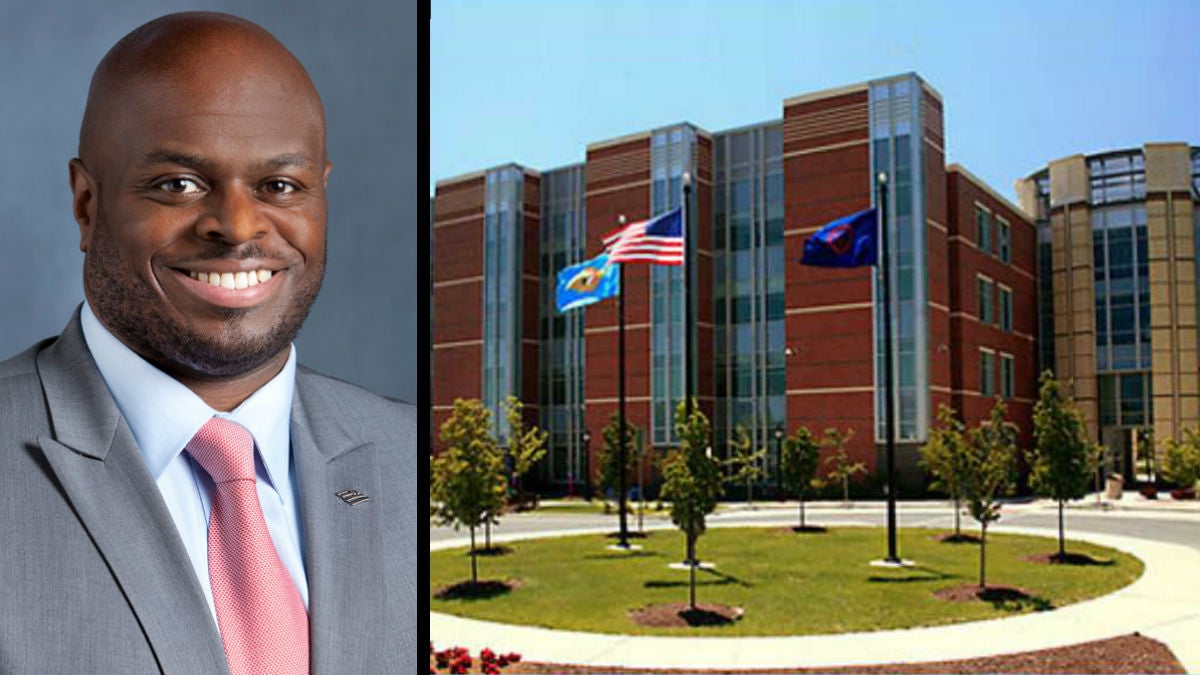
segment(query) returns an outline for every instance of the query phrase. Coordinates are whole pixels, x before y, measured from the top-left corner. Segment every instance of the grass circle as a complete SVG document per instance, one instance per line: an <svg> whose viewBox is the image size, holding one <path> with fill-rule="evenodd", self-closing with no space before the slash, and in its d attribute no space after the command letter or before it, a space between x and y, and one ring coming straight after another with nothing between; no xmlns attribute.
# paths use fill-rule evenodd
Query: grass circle
<svg viewBox="0 0 1200 675"><path fill-rule="evenodd" d="M512 592L481 597L437 597L437 591L469 579L471 563L465 547L430 553L430 610L496 622L603 633L645 635L764 636L826 634L930 626L998 618L1054 608L1111 593L1139 578L1144 565L1132 555L1085 542L1068 541L1068 551L1105 563L1090 565L1047 565L1030 560L1058 550L1056 538L990 533L987 545L987 583L1024 589L1029 599L1023 602L949 602L936 596L938 591L979 581L979 545L942 543L935 537L944 530L900 529L899 553L917 563L913 568L887 570L868 565L887 551L883 528L838 527L819 535L796 534L778 527L712 528L699 541L698 556L716 563L716 569L697 572L697 602L737 606L746 611L739 621L721 626L689 627L642 627L629 619L629 613L650 605L688 601L688 573L667 568L684 557L684 537L676 530L653 532L639 543L645 548L634 552L609 551L603 534L509 542L510 555L478 559L480 581L520 578L521 586Z"/></svg>

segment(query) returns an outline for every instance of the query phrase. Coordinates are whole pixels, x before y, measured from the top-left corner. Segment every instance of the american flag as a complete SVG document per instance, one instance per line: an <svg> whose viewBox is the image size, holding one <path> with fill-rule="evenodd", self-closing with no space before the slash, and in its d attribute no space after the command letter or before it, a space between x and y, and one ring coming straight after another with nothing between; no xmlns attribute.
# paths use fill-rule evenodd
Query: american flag
<svg viewBox="0 0 1200 675"><path fill-rule="evenodd" d="M603 243L609 255L610 262L619 263L650 263L664 265L683 265L684 245L681 207L677 208L650 219L629 224L604 236Z"/></svg>

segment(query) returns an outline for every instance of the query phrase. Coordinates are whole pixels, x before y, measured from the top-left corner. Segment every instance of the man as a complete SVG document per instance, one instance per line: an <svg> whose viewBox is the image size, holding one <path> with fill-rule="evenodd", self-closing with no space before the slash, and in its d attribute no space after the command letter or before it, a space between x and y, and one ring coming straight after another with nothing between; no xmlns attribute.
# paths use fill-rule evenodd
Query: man
<svg viewBox="0 0 1200 675"><path fill-rule="evenodd" d="M264 29L236 17L208 12L165 16L136 29L113 47L95 70L80 132L79 155L69 166L73 213L80 229L86 299L61 333L0 364L0 673L408 673L416 670L415 410L297 366L293 342L321 285L325 263L326 185L330 175L322 104L302 64Z"/></svg>

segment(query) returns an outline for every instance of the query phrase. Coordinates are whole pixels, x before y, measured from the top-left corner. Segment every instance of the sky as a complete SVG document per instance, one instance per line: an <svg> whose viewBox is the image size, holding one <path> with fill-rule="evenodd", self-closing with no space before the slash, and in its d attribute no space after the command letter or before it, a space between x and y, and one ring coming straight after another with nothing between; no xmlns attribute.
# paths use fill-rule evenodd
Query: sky
<svg viewBox="0 0 1200 675"><path fill-rule="evenodd" d="M1014 202L1013 182L1062 157L1168 140L1200 146L1200 0L1154 0L1139 2L1032 0L980 2L940 0L870 1L746 0L719 2L529 0L510 2L432 0L430 28L430 195L437 180L513 162L541 171L583 161L588 144L687 120L712 133L781 117L784 98L913 71L940 93L945 107L946 163L959 163Z"/></svg>

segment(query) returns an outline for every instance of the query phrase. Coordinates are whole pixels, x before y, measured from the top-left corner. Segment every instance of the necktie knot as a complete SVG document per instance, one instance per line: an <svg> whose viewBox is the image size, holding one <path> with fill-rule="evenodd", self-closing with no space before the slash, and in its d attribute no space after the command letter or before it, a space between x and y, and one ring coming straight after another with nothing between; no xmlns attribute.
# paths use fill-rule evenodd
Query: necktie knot
<svg viewBox="0 0 1200 675"><path fill-rule="evenodd" d="M225 418L213 417L201 428L187 445L187 450L200 464L216 484L239 480L255 480L254 441L252 434L244 427Z"/></svg>

